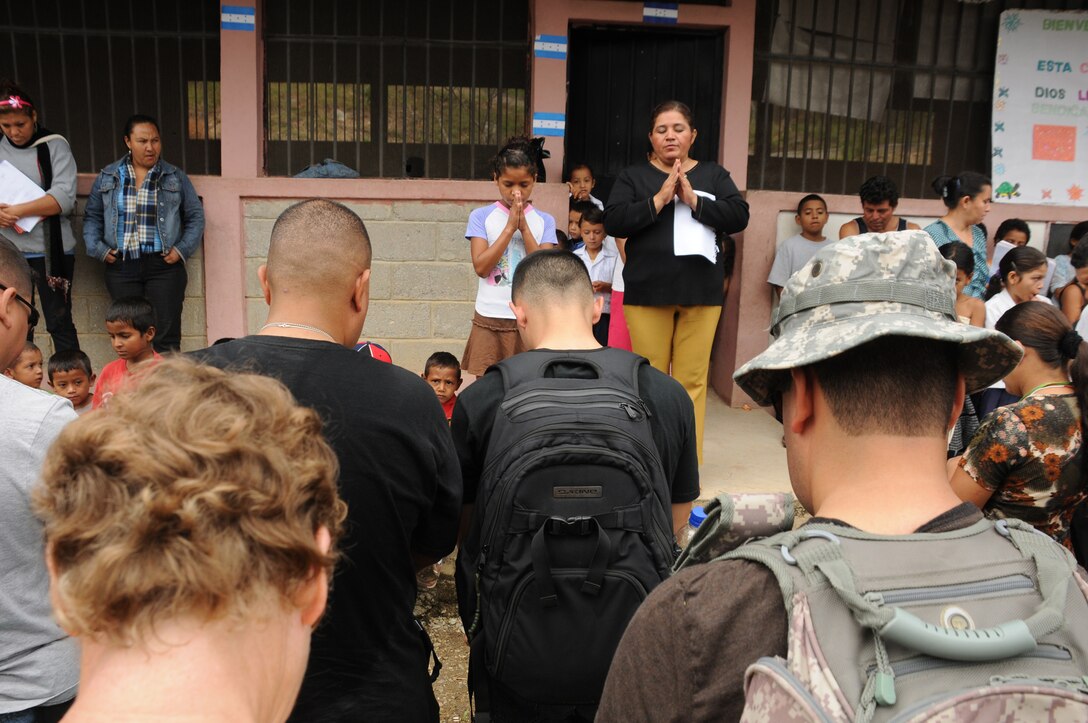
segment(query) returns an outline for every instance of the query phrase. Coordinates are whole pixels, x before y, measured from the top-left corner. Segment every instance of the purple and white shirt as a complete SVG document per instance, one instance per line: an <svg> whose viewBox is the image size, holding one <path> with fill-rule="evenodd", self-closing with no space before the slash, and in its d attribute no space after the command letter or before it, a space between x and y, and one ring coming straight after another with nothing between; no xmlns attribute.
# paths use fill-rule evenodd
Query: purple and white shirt
<svg viewBox="0 0 1088 723"><path fill-rule="evenodd" d="M517 265L526 254L521 231L515 231L512 238L497 265L484 277L479 279L475 310L482 316L493 318L514 319L508 305L511 300L511 281ZM471 211L465 234L466 240L476 237L486 239L489 246L494 244L506 226L509 216L509 209L500 202ZM529 227L539 245L557 244L555 220L551 215L537 210L529 203L525 209L524 214Z"/></svg>

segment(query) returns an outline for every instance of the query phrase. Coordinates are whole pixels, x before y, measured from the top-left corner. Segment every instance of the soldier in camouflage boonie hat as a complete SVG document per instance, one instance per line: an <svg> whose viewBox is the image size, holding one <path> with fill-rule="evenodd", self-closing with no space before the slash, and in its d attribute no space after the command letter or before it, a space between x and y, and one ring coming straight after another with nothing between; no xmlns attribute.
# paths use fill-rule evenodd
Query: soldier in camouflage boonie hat
<svg viewBox="0 0 1088 723"><path fill-rule="evenodd" d="M954 264L941 256L931 238L921 230L851 236L823 248L786 283L770 330L775 339L769 348L736 371L733 379L759 404L768 406L775 391L786 388L788 370L819 362L883 336L909 336L959 344L959 367L969 393L986 387L1010 373L1022 357L1022 350L1004 334L958 322L955 312Z"/></svg>

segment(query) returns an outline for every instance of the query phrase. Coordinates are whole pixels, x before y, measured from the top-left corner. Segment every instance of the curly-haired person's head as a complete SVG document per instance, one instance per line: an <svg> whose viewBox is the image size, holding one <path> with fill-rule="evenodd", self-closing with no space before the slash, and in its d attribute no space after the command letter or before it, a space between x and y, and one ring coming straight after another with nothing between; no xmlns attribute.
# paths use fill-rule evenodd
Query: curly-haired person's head
<svg viewBox="0 0 1088 723"><path fill-rule="evenodd" d="M126 646L154 638L161 627L179 620L198 625L226 619L251 620L281 610L303 607L297 598L307 584L331 574L346 507L337 494L338 461L322 434L322 424L315 411L299 406L279 381L251 374L231 374L177 357L158 363L112 400L110 406L69 424L49 452L34 504L44 523L58 619L69 632L103 644Z"/></svg>

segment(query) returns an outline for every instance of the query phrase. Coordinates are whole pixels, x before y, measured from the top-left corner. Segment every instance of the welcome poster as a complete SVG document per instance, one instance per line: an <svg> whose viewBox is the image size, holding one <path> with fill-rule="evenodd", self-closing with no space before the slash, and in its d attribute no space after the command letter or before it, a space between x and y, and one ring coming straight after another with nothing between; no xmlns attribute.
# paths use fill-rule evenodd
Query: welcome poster
<svg viewBox="0 0 1088 723"><path fill-rule="evenodd" d="M992 162L993 196L995 202L1088 206L1088 11L1008 10L1001 14L995 69L992 127Z"/></svg>

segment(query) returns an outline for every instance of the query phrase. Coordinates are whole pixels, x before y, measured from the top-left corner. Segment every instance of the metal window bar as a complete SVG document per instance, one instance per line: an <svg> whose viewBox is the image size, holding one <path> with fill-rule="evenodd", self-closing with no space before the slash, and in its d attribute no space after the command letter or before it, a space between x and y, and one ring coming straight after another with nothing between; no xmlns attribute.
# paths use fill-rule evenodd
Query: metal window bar
<svg viewBox="0 0 1088 723"><path fill-rule="evenodd" d="M528 132L530 38L528 5L501 0L457 0L425 3L408 9L402 0L331 0L323 13L301 0L265 0L267 169L270 175L291 175L327 156L355 166L362 176L379 177L423 176L435 178L486 178L488 160L507 137ZM286 133L280 118L283 113L304 116L300 122L287 122Z"/></svg>
<svg viewBox="0 0 1088 723"><path fill-rule="evenodd" d="M107 4L91 0L67 0L24 2L0 0L0 76L12 78L36 100L43 125L67 137L80 172L93 173L124 155L121 122L134 113L153 114L160 121L165 157L192 174L217 174L221 167L218 134L193 132L188 122L197 96L189 93L190 82L207 93L219 78L219 3L202 0L180 3L167 0L113 0ZM195 109L205 114L201 122L208 129L218 126L218 103L204 103Z"/></svg>
<svg viewBox="0 0 1088 723"><path fill-rule="evenodd" d="M949 117L955 109L956 81L956 76L952 75L949 79ZM960 38L961 34L966 6L961 4L956 19L955 30L952 36L954 38ZM943 157L949 160L953 133L945 133ZM954 44L951 62L951 68L955 69L957 65L957 58L959 54L959 44ZM955 174L957 172L947 168L947 172Z"/></svg>
<svg viewBox="0 0 1088 723"><path fill-rule="evenodd" d="M929 181L939 174L973 168L985 171L989 165L989 94L984 91L992 84L997 20L1002 10L1023 7L1070 10L1078 6L1076 0L997 0L981 5L943 0L876 0L775 0L758 4L750 167L752 188L853 194L863 178L878 172L892 177L904 195L929 196ZM957 42L948 59L941 54L941 30L953 30L952 37L973 43L962 51ZM799 22L808 24L809 42L798 42ZM940 11L950 7L951 29ZM871 13L863 23L862 9Z"/></svg>

